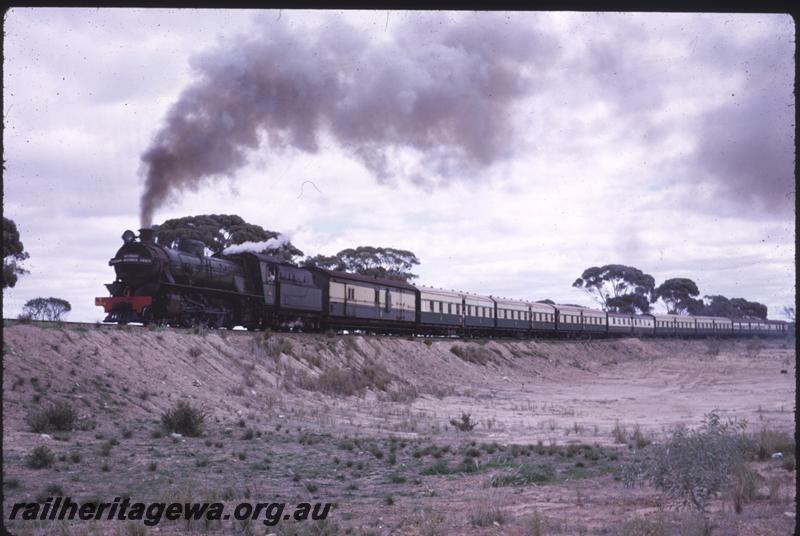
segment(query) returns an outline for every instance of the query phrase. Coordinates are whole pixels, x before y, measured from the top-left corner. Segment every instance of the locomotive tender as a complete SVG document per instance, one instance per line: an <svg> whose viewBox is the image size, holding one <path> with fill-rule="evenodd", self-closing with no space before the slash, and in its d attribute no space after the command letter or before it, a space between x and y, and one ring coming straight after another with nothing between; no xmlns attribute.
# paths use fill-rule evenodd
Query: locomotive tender
<svg viewBox="0 0 800 536"><path fill-rule="evenodd" d="M613 313L572 305L554 305L417 286L405 282L310 267L299 267L270 255L251 253L205 255L203 242L181 238L176 250L157 244L152 229L141 229L138 238L130 229L122 235L123 245L109 262L116 272L116 280L106 286L112 296L95 298L96 305L104 307L107 322L125 324L130 322L157 323L186 327L199 324L220 328L244 327L248 329L299 328L306 330L349 329L442 335L487 336L495 335L520 337L545 334L661 336L728 336L783 335L789 329L785 322L749 318L697 317L657 314L633 314Z"/></svg>

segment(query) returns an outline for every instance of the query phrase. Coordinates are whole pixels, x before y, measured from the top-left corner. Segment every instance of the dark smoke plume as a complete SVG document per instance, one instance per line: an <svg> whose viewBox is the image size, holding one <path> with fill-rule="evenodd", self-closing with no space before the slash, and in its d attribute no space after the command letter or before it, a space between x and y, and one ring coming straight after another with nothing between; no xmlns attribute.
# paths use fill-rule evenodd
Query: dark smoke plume
<svg viewBox="0 0 800 536"><path fill-rule="evenodd" d="M533 91L535 78L553 59L558 49L527 19L485 14L454 21L440 15L426 15L411 22L393 23L386 39L375 41L341 20L331 20L313 32L289 29L283 22L259 20L257 34L193 59L197 80L185 89L166 117L164 125L142 157L147 180L141 204L142 226L150 225L154 211L179 191L197 189L205 182L221 176L231 176L247 162L248 153L262 146L271 151L291 149L311 153L318 152L320 135L327 134L383 182L401 174L417 183L468 176L513 154L512 129L513 104Z"/></svg>

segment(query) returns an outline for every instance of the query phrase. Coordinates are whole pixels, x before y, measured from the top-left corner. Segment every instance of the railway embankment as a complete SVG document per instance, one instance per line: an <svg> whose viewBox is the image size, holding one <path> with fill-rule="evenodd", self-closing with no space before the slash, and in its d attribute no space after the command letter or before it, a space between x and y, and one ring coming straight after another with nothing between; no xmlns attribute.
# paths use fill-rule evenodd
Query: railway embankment
<svg viewBox="0 0 800 536"><path fill-rule="evenodd" d="M553 437L553 431L587 420L602 428L629 420L654 431L677 422L696 421L707 411L718 409L763 421L766 412L789 412L794 398L795 352L793 340L663 340L634 338L602 340L465 340L375 336L236 332L67 324L33 323L6 326L4 339L4 413L7 430L22 429L27 410L38 404L63 400L75 403L83 419L150 422L178 399L185 398L203 407L220 423L231 422L244 413L257 413L264 419L279 419L326 428L354 427L368 433L392 432L417 434L433 428L447 428L450 418L468 412L484 434L509 440Z"/></svg>

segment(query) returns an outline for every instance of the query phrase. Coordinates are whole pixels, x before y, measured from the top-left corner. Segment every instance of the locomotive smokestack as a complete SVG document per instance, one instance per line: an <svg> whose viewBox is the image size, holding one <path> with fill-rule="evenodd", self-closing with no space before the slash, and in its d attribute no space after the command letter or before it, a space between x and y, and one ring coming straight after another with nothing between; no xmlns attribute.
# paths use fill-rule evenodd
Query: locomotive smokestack
<svg viewBox="0 0 800 536"><path fill-rule="evenodd" d="M148 228L143 228L139 230L139 237L141 242L147 242L151 243L154 242L155 230Z"/></svg>

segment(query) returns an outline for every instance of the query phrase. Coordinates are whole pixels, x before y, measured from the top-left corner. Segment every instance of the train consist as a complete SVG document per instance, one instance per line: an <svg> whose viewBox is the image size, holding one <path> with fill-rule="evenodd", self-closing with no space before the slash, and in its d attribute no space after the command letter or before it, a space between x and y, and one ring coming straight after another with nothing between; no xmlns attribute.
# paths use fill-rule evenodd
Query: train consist
<svg viewBox="0 0 800 536"><path fill-rule="evenodd" d="M181 239L176 250L157 244L152 230L142 228L138 237L130 230L123 234L123 245L109 262L116 272L116 280L106 286L112 297L95 298L96 305L104 307L107 322L125 324L130 322L157 323L186 327L199 324L220 328L274 329L291 328L308 330L343 329L440 335L483 336L527 336L557 334L606 336L612 335L687 336L774 336L786 334L788 327L785 322L756 319L738 319L651 314L619 314L571 305L554 305L417 286L405 282L309 267L299 267L268 255L247 252L228 255L205 256L203 242Z"/></svg>

